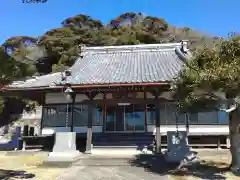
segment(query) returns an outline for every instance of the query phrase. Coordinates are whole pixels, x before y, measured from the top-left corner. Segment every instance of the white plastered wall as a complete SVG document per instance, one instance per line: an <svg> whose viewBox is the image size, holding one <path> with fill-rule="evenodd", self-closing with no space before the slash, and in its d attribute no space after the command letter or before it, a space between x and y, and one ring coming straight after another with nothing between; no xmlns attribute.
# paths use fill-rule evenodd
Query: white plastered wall
<svg viewBox="0 0 240 180"><path fill-rule="evenodd" d="M228 135L229 133L229 129L228 125L190 125L189 128L189 135L197 135L201 136L210 135ZM179 125L178 127L175 125L161 125L160 128L160 134L162 135L166 135L167 133L167 131L184 131L186 130L186 126L184 125ZM148 132L153 132L154 135L156 133L156 129L155 125L147 125L147 128Z"/></svg>

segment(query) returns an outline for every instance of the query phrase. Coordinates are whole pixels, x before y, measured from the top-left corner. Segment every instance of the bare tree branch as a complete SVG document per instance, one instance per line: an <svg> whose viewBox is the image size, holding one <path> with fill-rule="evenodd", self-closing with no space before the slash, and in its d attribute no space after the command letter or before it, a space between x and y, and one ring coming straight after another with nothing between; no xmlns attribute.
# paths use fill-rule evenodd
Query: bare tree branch
<svg viewBox="0 0 240 180"><path fill-rule="evenodd" d="M219 109L220 111L224 111L228 113L232 112L232 111L236 110L238 105L236 104L232 105L229 109Z"/></svg>
<svg viewBox="0 0 240 180"><path fill-rule="evenodd" d="M220 109L218 110L224 111L228 113L229 113L237 109L237 108L240 104L240 96L238 96L234 98L234 104L228 109Z"/></svg>

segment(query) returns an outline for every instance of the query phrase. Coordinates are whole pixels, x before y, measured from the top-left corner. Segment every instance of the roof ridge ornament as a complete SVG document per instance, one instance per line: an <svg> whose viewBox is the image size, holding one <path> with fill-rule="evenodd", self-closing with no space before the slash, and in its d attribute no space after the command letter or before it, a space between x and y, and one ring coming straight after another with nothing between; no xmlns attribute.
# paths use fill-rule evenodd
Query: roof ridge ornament
<svg viewBox="0 0 240 180"><path fill-rule="evenodd" d="M182 40L181 43L181 48L180 49L184 54L188 52L188 46L187 48L188 44L188 40Z"/></svg>
<svg viewBox="0 0 240 180"><path fill-rule="evenodd" d="M79 47L79 54L81 58L83 58L86 52L86 45L84 44L80 44Z"/></svg>
<svg viewBox="0 0 240 180"><path fill-rule="evenodd" d="M129 45L111 46L104 46L98 47L100 46L92 47L86 47L86 49L84 49L88 52L102 52L106 51L110 52L117 51L129 51L142 50L163 49L171 49L180 48L182 46L181 42L177 42L179 43L166 43L160 44L162 43L156 44L145 44Z"/></svg>

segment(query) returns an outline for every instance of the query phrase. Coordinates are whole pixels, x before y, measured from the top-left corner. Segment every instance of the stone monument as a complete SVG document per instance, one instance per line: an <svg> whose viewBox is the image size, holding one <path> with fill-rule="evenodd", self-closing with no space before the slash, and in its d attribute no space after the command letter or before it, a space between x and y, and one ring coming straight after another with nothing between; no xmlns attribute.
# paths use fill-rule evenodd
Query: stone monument
<svg viewBox="0 0 240 180"><path fill-rule="evenodd" d="M53 151L49 153L47 160L47 161L62 162L71 162L75 161L80 154L80 152L76 150L76 132L57 132L55 135L55 141L53 149Z"/></svg>
<svg viewBox="0 0 240 180"><path fill-rule="evenodd" d="M196 153L190 151L189 144L188 146L187 132L185 131L168 131L167 134L167 139L168 145L166 155L165 157L168 162L180 163L185 162L183 163L189 162L193 162L197 161Z"/></svg>

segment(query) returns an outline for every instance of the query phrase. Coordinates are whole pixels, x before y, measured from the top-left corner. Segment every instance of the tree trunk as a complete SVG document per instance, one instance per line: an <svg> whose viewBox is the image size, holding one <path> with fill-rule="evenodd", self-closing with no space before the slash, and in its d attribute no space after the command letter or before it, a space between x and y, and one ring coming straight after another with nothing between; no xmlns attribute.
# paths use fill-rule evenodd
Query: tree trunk
<svg viewBox="0 0 240 180"><path fill-rule="evenodd" d="M231 145L230 150L232 158L231 166L230 166L232 171L236 173L240 173L240 109L238 106L238 108L230 113L229 114L229 129L230 141Z"/></svg>

